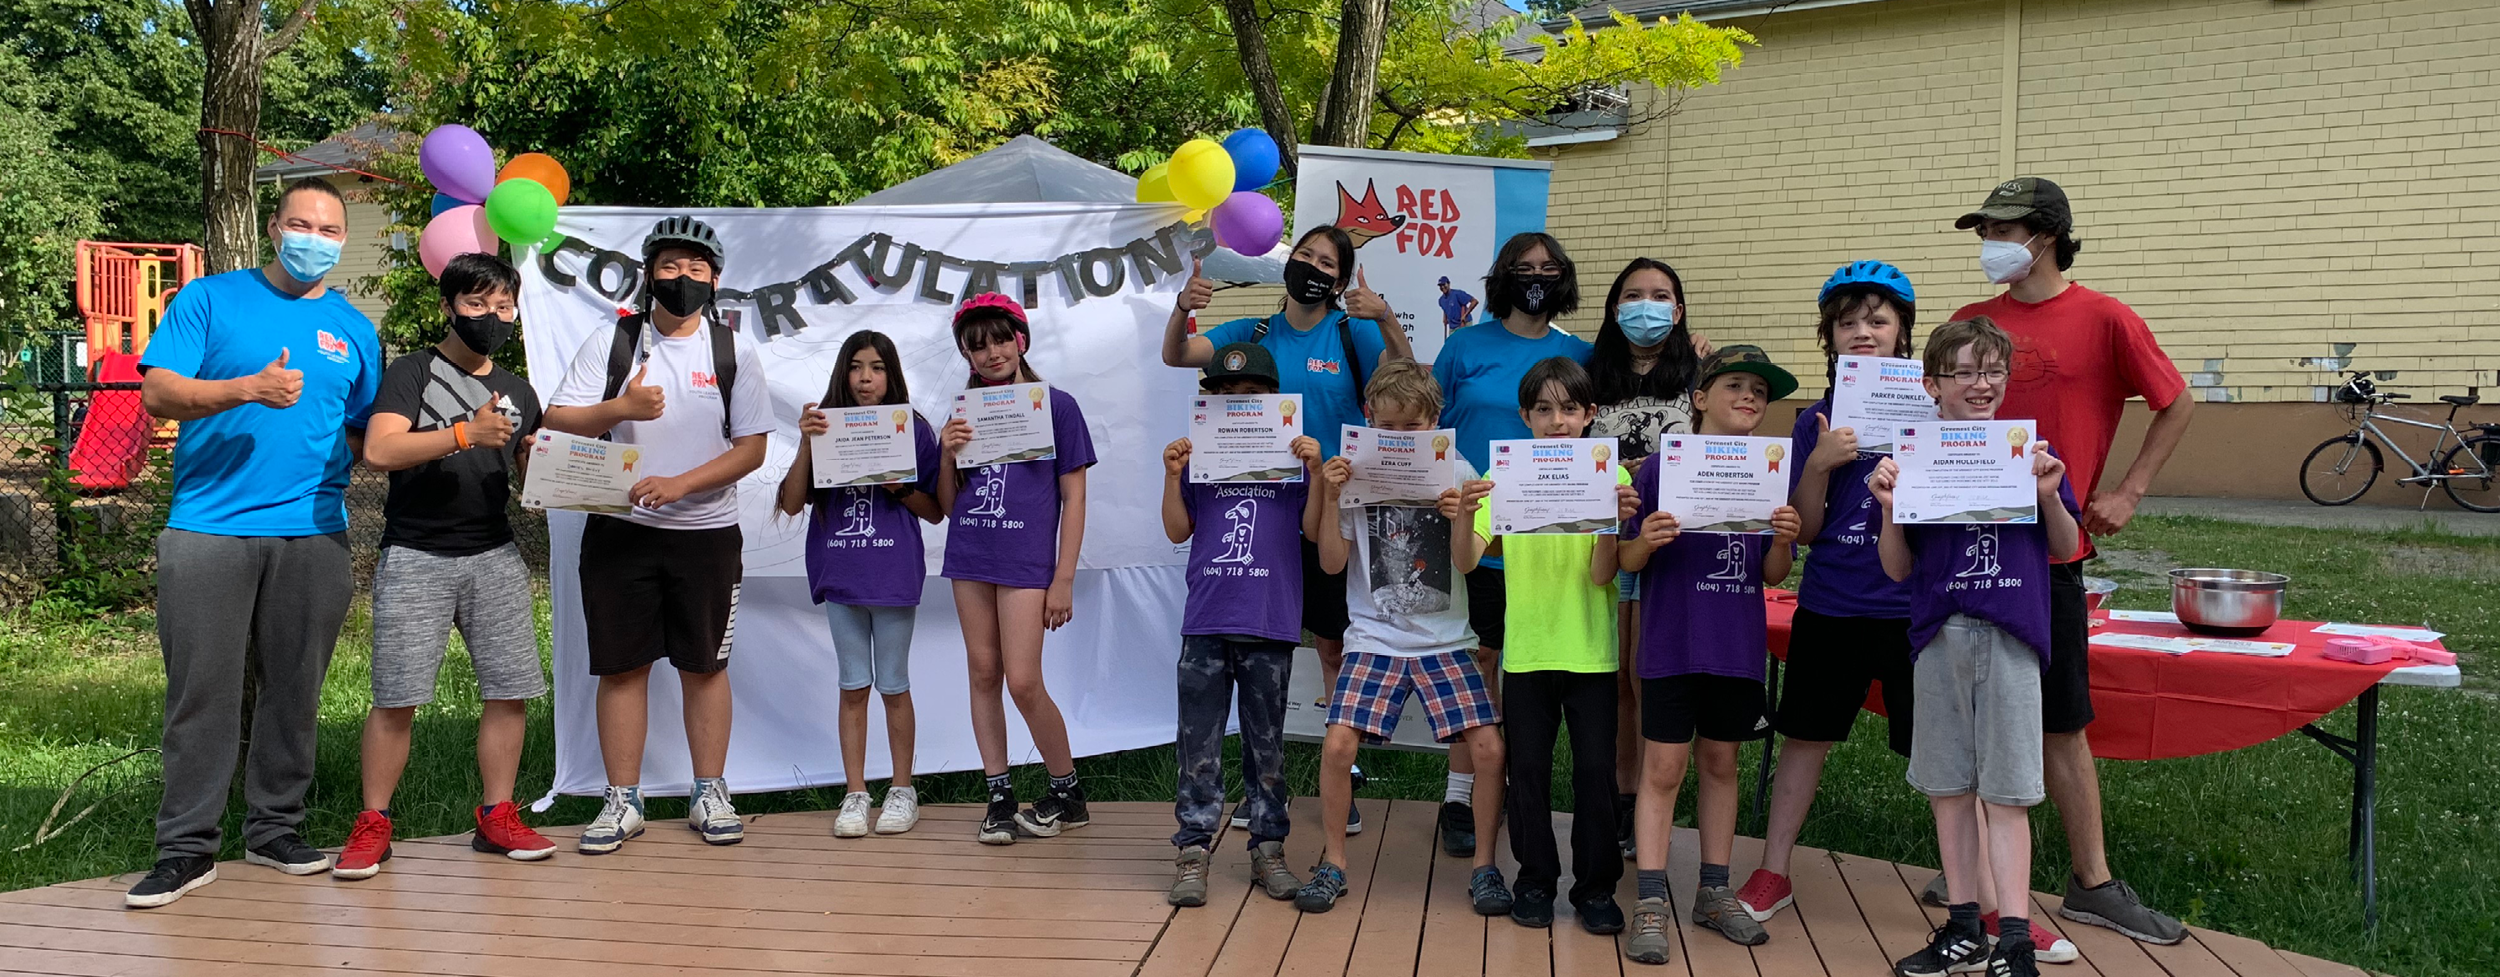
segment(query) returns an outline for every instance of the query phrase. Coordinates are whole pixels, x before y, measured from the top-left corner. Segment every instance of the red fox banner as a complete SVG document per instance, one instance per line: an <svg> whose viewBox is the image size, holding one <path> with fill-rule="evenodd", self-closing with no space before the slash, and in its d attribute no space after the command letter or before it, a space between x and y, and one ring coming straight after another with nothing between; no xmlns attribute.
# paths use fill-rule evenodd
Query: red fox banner
<svg viewBox="0 0 2500 977"><path fill-rule="evenodd" d="M1531 161L1302 146L1293 225L1297 233L1329 223L1344 229L1357 245L1357 262L1368 282L1397 312L1420 361L1431 364L1448 332L1483 317L1482 280L1502 242L1516 232L1545 229L1550 164Z"/></svg>

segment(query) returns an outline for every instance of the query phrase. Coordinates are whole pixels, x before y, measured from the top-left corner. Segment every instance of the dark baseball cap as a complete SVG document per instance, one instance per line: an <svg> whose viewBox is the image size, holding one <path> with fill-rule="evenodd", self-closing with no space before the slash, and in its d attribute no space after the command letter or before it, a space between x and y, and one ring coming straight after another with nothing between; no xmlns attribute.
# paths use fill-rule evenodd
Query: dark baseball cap
<svg viewBox="0 0 2500 977"><path fill-rule="evenodd" d="M2058 185L2047 179L2035 177L2019 177L1997 185L1975 210L1960 217L1955 226L1957 230L1972 228L1987 220L2014 221L2037 217L2037 222L2057 231L2071 226L2071 211L2067 196Z"/></svg>
<svg viewBox="0 0 2500 977"><path fill-rule="evenodd" d="M1719 375L1730 372L1746 372L1762 377L1768 385L1771 400L1783 399L1794 392L1800 384L1792 374L1773 363L1764 350L1755 345L1741 344L1719 348L1702 364L1696 390L1706 387Z"/></svg>
<svg viewBox="0 0 2500 977"><path fill-rule="evenodd" d="M1446 276L1441 276L1438 280L1437 285L1446 286L1451 284L1451 279Z"/></svg>
<svg viewBox="0 0 2500 977"><path fill-rule="evenodd" d="M1263 345L1251 343L1233 343L1216 350L1206 369L1201 382L1202 390L1211 389L1227 381L1239 379L1253 379L1263 381L1272 389L1280 386L1278 367L1271 353Z"/></svg>

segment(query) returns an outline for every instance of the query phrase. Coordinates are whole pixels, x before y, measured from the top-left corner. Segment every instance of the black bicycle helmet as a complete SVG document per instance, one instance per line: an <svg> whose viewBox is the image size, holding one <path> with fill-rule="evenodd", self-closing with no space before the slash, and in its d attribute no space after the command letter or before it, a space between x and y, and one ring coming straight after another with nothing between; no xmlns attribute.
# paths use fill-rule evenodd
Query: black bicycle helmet
<svg viewBox="0 0 2500 977"><path fill-rule="evenodd" d="M1915 292L1910 280L1904 273L1892 265L1881 261L1860 260L1841 267L1834 272L1822 287L1817 300L1818 304L1827 299L1835 290L1852 285L1868 285L1886 292L1905 306L1915 306Z"/></svg>
<svg viewBox="0 0 2500 977"><path fill-rule="evenodd" d="M667 247L682 247L702 252L712 264L715 275L721 270L725 249L716 232L706 224L690 216L676 216L660 220L644 240L642 252L646 264L659 251Z"/></svg>

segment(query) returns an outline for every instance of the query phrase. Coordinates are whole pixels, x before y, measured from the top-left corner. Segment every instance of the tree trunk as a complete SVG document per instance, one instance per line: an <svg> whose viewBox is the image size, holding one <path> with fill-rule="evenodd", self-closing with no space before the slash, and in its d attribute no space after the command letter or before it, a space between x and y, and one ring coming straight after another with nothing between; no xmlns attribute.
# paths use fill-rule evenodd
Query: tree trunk
<svg viewBox="0 0 2500 977"><path fill-rule="evenodd" d="M1378 70L1385 43L1388 0L1343 0L1339 41L1331 80L1327 107L1314 141L1321 144L1357 148L1368 146L1370 118L1377 89Z"/></svg>
<svg viewBox="0 0 2500 977"><path fill-rule="evenodd" d="M262 71L266 58L292 44L308 23L317 0L301 0L274 33L264 34L261 4L256 0L185 0L205 57L199 140L204 212L202 242L209 274L256 266L260 263L258 226L253 185L262 96Z"/></svg>
<svg viewBox="0 0 2500 977"><path fill-rule="evenodd" d="M1260 112L1263 127L1279 146L1281 164L1280 177L1292 177L1298 170L1297 144L1298 133L1272 62L1263 25L1258 18L1254 0L1224 0L1234 33L1238 57Z"/></svg>

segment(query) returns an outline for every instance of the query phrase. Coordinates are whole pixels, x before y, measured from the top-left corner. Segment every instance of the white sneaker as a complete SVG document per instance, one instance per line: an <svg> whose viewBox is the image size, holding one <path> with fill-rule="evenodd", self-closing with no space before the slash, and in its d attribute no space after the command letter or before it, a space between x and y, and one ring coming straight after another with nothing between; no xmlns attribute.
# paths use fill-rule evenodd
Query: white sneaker
<svg viewBox="0 0 2500 977"><path fill-rule="evenodd" d="M872 801L871 795L864 791L849 792L845 797L833 827L834 837L849 838L862 837L869 832L868 812Z"/></svg>
<svg viewBox="0 0 2500 977"><path fill-rule="evenodd" d="M919 817L916 788L909 786L889 787L875 830L880 834L898 834L906 832L915 826Z"/></svg>
<svg viewBox="0 0 2500 977"><path fill-rule="evenodd" d="M705 781L699 780L689 811L688 826L699 833L708 844L717 845L736 844L743 840L743 824L733 807L723 778Z"/></svg>
<svg viewBox="0 0 2500 977"><path fill-rule="evenodd" d="M626 787L609 786L605 792L605 803L599 815L582 833L578 840L578 850L585 854L604 854L614 852L626 841L638 836L643 832L645 822L642 808L630 798Z"/></svg>

